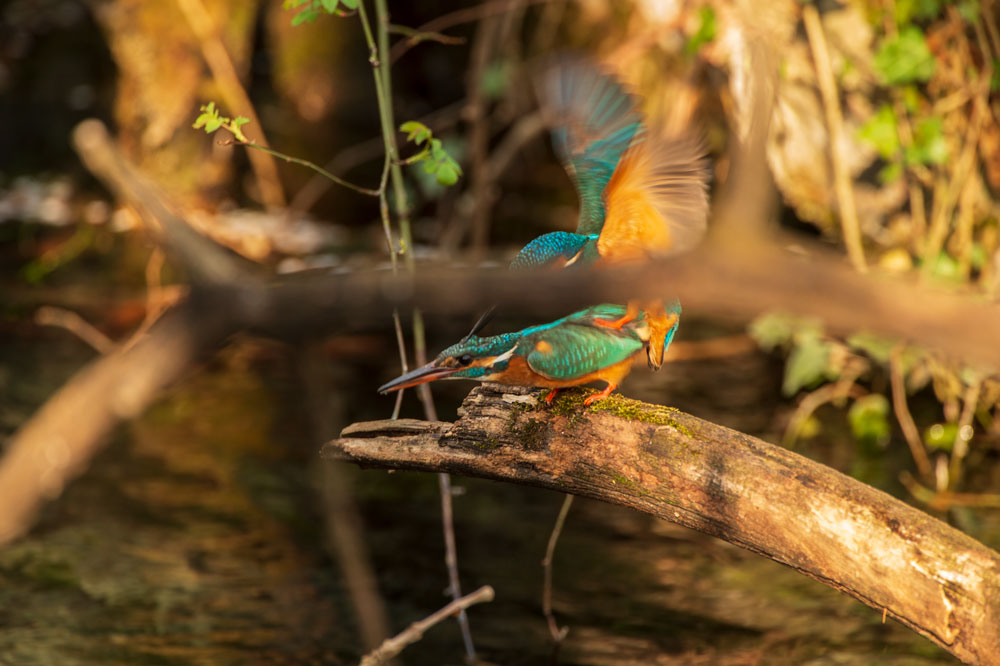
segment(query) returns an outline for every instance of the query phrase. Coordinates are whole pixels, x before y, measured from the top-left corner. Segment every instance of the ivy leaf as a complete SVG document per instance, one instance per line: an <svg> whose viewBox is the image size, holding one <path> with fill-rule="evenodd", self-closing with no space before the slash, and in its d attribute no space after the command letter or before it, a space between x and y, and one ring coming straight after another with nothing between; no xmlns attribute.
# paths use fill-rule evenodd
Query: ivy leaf
<svg viewBox="0 0 1000 666"><path fill-rule="evenodd" d="M848 420L855 438L860 441L868 441L882 444L887 443L890 436L889 411L889 401L881 394L871 394L855 401L848 412Z"/></svg>
<svg viewBox="0 0 1000 666"><path fill-rule="evenodd" d="M874 56L873 65L876 71L887 85L905 84L917 81L924 82L930 79L935 70L935 61L927 45L922 31L918 27L910 25L899 31L897 36L885 39Z"/></svg>
<svg viewBox="0 0 1000 666"><path fill-rule="evenodd" d="M880 169L877 175L880 182L884 185L888 185L894 183L902 176L903 170L903 164L899 161L895 161Z"/></svg>
<svg viewBox="0 0 1000 666"><path fill-rule="evenodd" d="M800 390L817 384L829 376L829 368L830 354L832 347L831 343L823 340L817 335L805 335L798 339L786 363L782 389L783 395L792 396Z"/></svg>
<svg viewBox="0 0 1000 666"><path fill-rule="evenodd" d="M948 159L948 148L944 136L942 119L936 116L919 121L914 130L913 144L906 151L907 162L911 164L942 164Z"/></svg>
<svg viewBox="0 0 1000 666"><path fill-rule="evenodd" d="M858 129L858 136L860 140L873 146L884 159L888 159L894 156L899 149L900 145L897 127L897 121L895 113L891 105L885 104Z"/></svg>
<svg viewBox="0 0 1000 666"><path fill-rule="evenodd" d="M874 360L880 363L885 364L889 362L891 353L896 343L892 340L869 333L862 332L850 335L846 341L849 347L853 349L864 353Z"/></svg>

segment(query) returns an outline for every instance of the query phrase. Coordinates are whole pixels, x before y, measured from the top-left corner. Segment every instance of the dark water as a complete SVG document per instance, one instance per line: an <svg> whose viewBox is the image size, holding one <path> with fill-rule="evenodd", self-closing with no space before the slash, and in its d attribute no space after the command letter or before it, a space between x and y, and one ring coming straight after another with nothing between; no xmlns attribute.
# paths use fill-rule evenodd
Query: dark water
<svg viewBox="0 0 1000 666"><path fill-rule="evenodd" d="M392 372L389 339L360 335L303 353L275 344L241 339L193 373L139 420L121 427L87 473L48 506L30 535L0 553L0 664L354 664L362 653L357 625L338 566L328 555L316 452L319 448L301 368L321 367L326 378L325 415L336 423L387 416L392 401L375 396L373 388ZM663 664L955 664L945 652L880 614L788 569L712 538L612 506L578 499L556 555L554 610L571 629L557 663L588 665ZM541 557L562 497L551 492L456 478L457 539L465 590L489 583L497 590L496 600L469 612L476 643L485 661L498 664L548 664L552 646L540 611ZM343 469L359 505L372 560L394 632L446 603L437 483L433 475L359 470ZM780 404L773 402L779 369L767 358L753 354L725 361L674 364L656 375L638 369L623 392L636 397L659 400L753 433L766 430ZM9 326L3 353L3 426L10 433L68 374L94 354L66 333ZM461 664L461 639L453 621L436 627L402 655L405 664ZM452 411L468 385L454 382L438 392L445 417Z"/></svg>

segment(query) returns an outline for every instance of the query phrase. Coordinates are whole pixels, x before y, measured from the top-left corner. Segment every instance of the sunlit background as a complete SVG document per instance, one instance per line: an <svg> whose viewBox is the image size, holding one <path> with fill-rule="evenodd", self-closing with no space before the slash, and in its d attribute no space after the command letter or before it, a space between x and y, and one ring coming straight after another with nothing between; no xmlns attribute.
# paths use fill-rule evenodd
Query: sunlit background
<svg viewBox="0 0 1000 666"><path fill-rule="evenodd" d="M418 164L403 167L412 225L411 255L420 262L506 263L530 238L576 226L577 199L537 114L530 73L547 54L584 50L616 71L643 100L643 111L665 127L698 126L712 159L713 194L728 181L734 148L754 130L752 91L768 85L775 91L765 156L779 200L770 226L831 249L855 267L976 293L988 308L1000 287L998 196L1000 189L1000 37L994 0L725 1L492 0L476 5L447 0L391 1L391 93L397 126L412 119L427 126L462 173L454 184ZM139 214L119 202L84 166L69 140L74 126L91 117L106 122L119 149L196 229L273 274L316 268L351 271L388 266L390 256L377 199L335 184L310 169L232 144L229 133L191 127L210 101L225 117L247 117L246 136L366 188L378 188L385 154L368 45L352 2L297 2L230 0L7 0L0 9L0 447L76 372L142 331L186 293L187 273L165 255ZM17 664L354 664L366 651L365 622L349 587L359 561L374 574L390 635L447 603L437 479L432 475L329 467L318 460L319 447L351 422L390 417L395 402L375 389L401 372L390 311L381 328L290 344L241 334L191 369L146 411L121 425L82 475L46 504L28 533L0 551L0 663ZM822 322L771 312L743 325L716 321L689 308L663 370L636 369L620 390L780 444L906 500L994 548L1000 546L1000 381L988 371L913 344L863 332L834 337ZM584 500L576 503L556 554L554 606L569 634L559 653L560 664L955 664L947 652L881 614L787 568L721 541L625 509ZM562 497L537 489L455 478L456 537L463 588L493 585L497 600L469 611L479 657L495 664L547 664L553 646L540 611L541 558ZM456 623L446 621L402 654L401 664L462 663L463 645ZM425 322L431 355L461 337L482 312ZM440 419L452 421L470 383L434 385ZM495 333L537 323L506 307L491 325ZM343 557L344 520L361 525L353 559ZM416 397L407 395L401 414L422 417ZM398 133L403 158L420 150ZM856 228L841 223L850 207ZM845 202L837 179L853 193Z"/></svg>

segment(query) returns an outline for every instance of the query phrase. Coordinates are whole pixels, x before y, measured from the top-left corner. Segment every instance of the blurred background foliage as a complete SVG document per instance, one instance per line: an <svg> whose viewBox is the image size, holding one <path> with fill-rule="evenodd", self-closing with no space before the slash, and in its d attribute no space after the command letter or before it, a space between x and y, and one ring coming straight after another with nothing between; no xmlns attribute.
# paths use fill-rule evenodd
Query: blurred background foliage
<svg viewBox="0 0 1000 666"><path fill-rule="evenodd" d="M818 10L845 130L840 136L868 268L980 294L985 308L994 306L1000 284L998 205L1000 186L1000 34L995 0L854 0L845 2L656 0L547 2L494 0L473 6L450 0L391 2L393 91L397 120L427 146L406 145L404 158L431 149L444 170L406 167L416 255L423 260L468 257L500 261L537 234L576 225L576 198L534 111L529 74L536 59L559 49L582 49L613 65L645 101L647 114L671 128L695 122L704 128L713 155L715 183L726 182L731 144L750 132L753 80L769 65L777 71L766 158L781 199L778 225L839 248L845 244L826 113L803 11ZM376 202L289 163L255 164L246 150L191 129L200 106L213 99L228 117L255 114L246 135L370 188L377 186L384 154L366 46L353 13L357 0L276 1L8 0L0 9L0 265L11 296L3 311L6 330L23 332L37 304L56 302L80 312L111 338L121 337L145 317L145 286L180 281L170 268L153 262L133 212L118 208L85 172L68 146L69 130L91 115L110 123L125 154L143 169L199 229L243 255L279 271L384 264L388 256ZM1000 382L996 376L925 350L859 331L843 340L825 332L822 323L771 312L750 325L749 336L781 363L780 398L772 395L768 368L750 364L754 374L710 380L700 390L722 396L738 381L765 385L744 399L752 416L717 419L808 451L873 484L908 496L996 546L999 530L981 509L1000 508ZM5 434L27 418L16 406L38 404L5 373L0 384L13 399L0 412ZM376 357L368 341L348 340L336 354ZM234 107L233 80L242 85L253 109ZM695 339L721 332L693 314ZM776 63L754 61L754 43L766 43ZM110 307L88 295L87 286L117 295ZM681 407L698 392L663 391Z"/></svg>

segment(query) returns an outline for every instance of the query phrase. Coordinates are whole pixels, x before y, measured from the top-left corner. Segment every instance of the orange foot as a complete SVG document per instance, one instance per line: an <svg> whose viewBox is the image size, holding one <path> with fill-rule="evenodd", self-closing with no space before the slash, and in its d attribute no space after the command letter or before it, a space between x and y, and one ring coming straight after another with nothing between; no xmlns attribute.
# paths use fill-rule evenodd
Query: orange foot
<svg viewBox="0 0 1000 666"><path fill-rule="evenodd" d="M617 388L617 384L609 383L602 391L592 394L584 399L585 406L589 406L593 403L607 397Z"/></svg>
<svg viewBox="0 0 1000 666"><path fill-rule="evenodd" d="M558 388L554 388L545 396L545 402L550 405L558 393L560 389Z"/></svg>
<svg viewBox="0 0 1000 666"><path fill-rule="evenodd" d="M598 319L594 319L594 324L604 327L616 329L620 330L624 325L636 319L639 313L639 309L637 305L630 302L624 315L616 320Z"/></svg>

